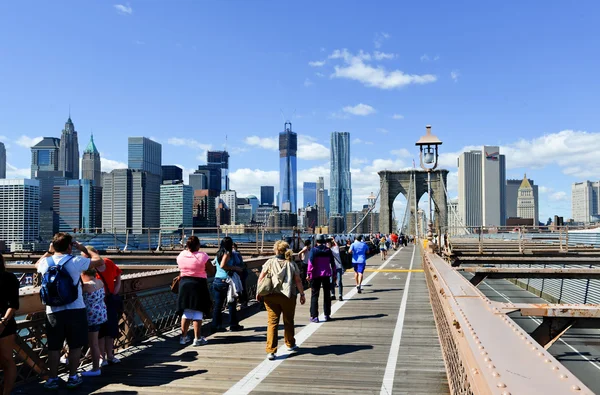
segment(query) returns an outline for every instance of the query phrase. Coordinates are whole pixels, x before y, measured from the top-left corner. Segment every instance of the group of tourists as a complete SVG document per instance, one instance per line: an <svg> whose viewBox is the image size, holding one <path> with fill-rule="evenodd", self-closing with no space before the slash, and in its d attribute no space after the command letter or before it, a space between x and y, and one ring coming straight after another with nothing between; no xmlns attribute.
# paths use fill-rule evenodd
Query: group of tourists
<svg viewBox="0 0 600 395"><path fill-rule="evenodd" d="M111 259L101 257L93 247L80 245L70 234L61 232L55 235L49 248L35 264L42 281L40 296L46 307L45 323L47 340L49 377L44 384L45 389L56 390L65 382L57 376L61 361L68 365L67 389L79 387L83 381L82 377L100 376L104 366L121 362L113 355L114 339L119 336L118 321L123 312L122 300L119 295L121 286L121 270ZM265 263L259 276L257 298L263 301L268 317L266 353L269 359L275 360L278 342L277 329L282 316L284 325L284 340L289 352L297 349L294 334L294 319L298 294L301 305L306 302L305 289L311 288L310 322L319 323L319 297L323 288L323 321L331 321L331 301L336 299L343 301L343 274L345 270L337 241L332 237L317 235L314 246L308 241L300 254L300 266L295 263L289 244L281 239L274 244L274 256ZM246 285L248 270L231 237L223 237L214 260L200 250L200 240L192 235L177 258L180 275L177 281L177 310L181 317L180 345L204 346L208 341L202 334L202 321L212 314L211 328L213 333L227 330L223 320L223 309L229 311L229 331L240 331L245 328L239 323L237 305L249 303ZM16 378L16 367L13 359L17 330L15 315L19 307L19 280L5 269L4 258L0 255L0 367L4 372L4 394L10 394ZM369 248L360 235L354 242L346 241L347 256L351 256L355 275L356 292L361 293L363 277ZM82 349L87 346L91 357L91 368L79 374ZM187 334L193 325L193 341ZM212 288L208 282L208 277L213 277ZM66 344L69 353L63 355Z"/></svg>

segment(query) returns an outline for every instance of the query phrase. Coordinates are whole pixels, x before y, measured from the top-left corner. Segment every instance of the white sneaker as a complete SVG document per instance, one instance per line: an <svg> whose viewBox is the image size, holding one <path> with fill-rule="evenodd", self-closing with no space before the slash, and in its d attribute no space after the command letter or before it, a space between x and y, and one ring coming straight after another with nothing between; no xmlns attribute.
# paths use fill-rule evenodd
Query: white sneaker
<svg viewBox="0 0 600 395"><path fill-rule="evenodd" d="M180 339L180 345L184 345L188 343L191 339L187 335L185 336L181 336Z"/></svg>
<svg viewBox="0 0 600 395"><path fill-rule="evenodd" d="M85 371L81 373L81 376L86 377L94 377L101 376L101 370L99 369L97 370L95 370Z"/></svg>
<svg viewBox="0 0 600 395"><path fill-rule="evenodd" d="M300 348L296 345L292 346L294 347L287 347L287 349L290 353L291 352L298 350Z"/></svg>
<svg viewBox="0 0 600 395"><path fill-rule="evenodd" d="M276 359L276 355L273 353L269 353L267 356L268 360L271 360L272 361Z"/></svg>
<svg viewBox="0 0 600 395"><path fill-rule="evenodd" d="M203 337L194 340L193 345L195 347L202 346L207 344L207 340Z"/></svg>
<svg viewBox="0 0 600 395"><path fill-rule="evenodd" d="M67 365L69 364L68 359L67 357L63 355L63 356L60 357L60 363L63 364Z"/></svg>

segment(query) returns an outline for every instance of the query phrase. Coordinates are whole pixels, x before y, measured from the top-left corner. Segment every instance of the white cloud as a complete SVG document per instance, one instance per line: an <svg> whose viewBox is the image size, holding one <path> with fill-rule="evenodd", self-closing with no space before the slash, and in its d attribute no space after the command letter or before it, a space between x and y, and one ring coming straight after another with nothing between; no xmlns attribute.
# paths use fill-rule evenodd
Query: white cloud
<svg viewBox="0 0 600 395"><path fill-rule="evenodd" d="M325 74L318 72L315 73L316 76L321 78L325 77Z"/></svg>
<svg viewBox="0 0 600 395"><path fill-rule="evenodd" d="M212 144L201 143L194 139L180 138L174 137L168 139L167 144L175 146L184 146L195 149L200 150L206 151L212 149Z"/></svg>
<svg viewBox="0 0 600 395"><path fill-rule="evenodd" d="M330 150L326 147L318 142L318 140L310 136L304 135L298 135L298 147L297 158L305 160L328 160L330 156Z"/></svg>
<svg viewBox="0 0 600 395"><path fill-rule="evenodd" d="M424 54L420 57L421 62L437 61L441 58L439 57L441 56L437 55L433 57L428 56L430 55Z"/></svg>
<svg viewBox="0 0 600 395"><path fill-rule="evenodd" d="M394 155L398 156L402 158L408 158L412 157L412 155L410 151L409 152L406 148L402 148L400 149L391 151L391 154Z"/></svg>
<svg viewBox="0 0 600 395"><path fill-rule="evenodd" d="M104 172L110 172L115 169L123 169L128 167L128 163L120 162L115 160L109 159L101 155L101 170Z"/></svg>
<svg viewBox="0 0 600 395"><path fill-rule="evenodd" d="M377 128L376 131L380 133L386 134L390 133L388 132L390 131L384 128Z"/></svg>
<svg viewBox="0 0 600 395"><path fill-rule="evenodd" d="M375 51L373 57L377 60L390 60L395 58L396 56L395 54L391 53L387 53L376 51Z"/></svg>
<svg viewBox="0 0 600 395"><path fill-rule="evenodd" d="M14 166L7 162L6 167L6 177L9 178L19 178L17 179L26 178L30 178L31 174L31 169L29 168L18 168Z"/></svg>
<svg viewBox="0 0 600 395"><path fill-rule="evenodd" d="M235 190L239 196L243 196L251 194L258 196L260 196L260 186L265 185L274 185L276 190L278 189L279 181L279 171L266 171L257 169L241 168L229 173L231 189Z"/></svg>
<svg viewBox="0 0 600 395"><path fill-rule="evenodd" d="M399 120L404 119L404 115L398 114L393 114L392 117L392 119Z"/></svg>
<svg viewBox="0 0 600 395"><path fill-rule="evenodd" d="M362 116L366 116L374 113L377 111L371 106L366 104L360 103L355 106L347 106L342 109L343 112L348 113L354 115Z"/></svg>
<svg viewBox="0 0 600 395"><path fill-rule="evenodd" d="M338 65L334 66L334 72L330 78L343 78L358 81L369 87L374 87L382 89L394 89L403 87L412 84L425 84L435 82L437 79L436 75L428 74L419 75L415 74L407 74L400 70L395 70L389 71L382 66L375 67L364 62L370 60L370 55L366 54L361 51L357 56L352 54L346 49L341 50L335 50L330 56L331 59L343 59L345 64L341 66Z"/></svg>
<svg viewBox="0 0 600 395"><path fill-rule="evenodd" d="M255 136L249 136L244 139L244 142L248 145L270 150L277 150L279 146L278 139L275 137L271 138L267 137L266 138Z"/></svg>
<svg viewBox="0 0 600 395"><path fill-rule="evenodd" d="M373 145L374 143L370 141L365 141L359 138L355 138L352 142L354 144L358 144Z"/></svg>
<svg viewBox="0 0 600 395"><path fill-rule="evenodd" d="M422 55L420 58L421 62L426 62L430 60L429 56L426 54Z"/></svg>
<svg viewBox="0 0 600 395"><path fill-rule="evenodd" d="M320 61L311 61L307 64L312 67L321 67L325 65L326 63L326 61L324 60Z"/></svg>
<svg viewBox="0 0 600 395"><path fill-rule="evenodd" d="M308 78L306 78L303 85L306 87L310 87L311 86L315 84Z"/></svg>
<svg viewBox="0 0 600 395"><path fill-rule="evenodd" d="M124 15L131 15L133 12L133 10L129 3L126 4L128 5L119 4L115 4L114 7L119 14Z"/></svg>
<svg viewBox="0 0 600 395"><path fill-rule="evenodd" d="M44 139L40 136L36 137L30 137L23 135L16 140L16 144L26 148L30 148L38 143Z"/></svg>
<svg viewBox="0 0 600 395"><path fill-rule="evenodd" d="M374 43L375 48L380 48L383 44L384 41L390 38L390 35L387 33L383 32L379 32L375 34Z"/></svg>
<svg viewBox="0 0 600 395"><path fill-rule="evenodd" d="M562 191L557 191L559 192L554 192L554 193L550 195L549 199L552 201L565 201L569 200L569 197L566 192Z"/></svg>
<svg viewBox="0 0 600 395"><path fill-rule="evenodd" d="M460 74L458 70L452 70L450 74L451 79L455 82L457 82L460 76Z"/></svg>

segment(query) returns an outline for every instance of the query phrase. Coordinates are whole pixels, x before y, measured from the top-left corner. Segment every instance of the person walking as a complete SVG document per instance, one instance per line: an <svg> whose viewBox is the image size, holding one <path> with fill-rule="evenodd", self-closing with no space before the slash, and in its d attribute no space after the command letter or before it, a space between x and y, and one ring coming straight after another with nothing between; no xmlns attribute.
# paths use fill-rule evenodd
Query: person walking
<svg viewBox="0 0 600 395"><path fill-rule="evenodd" d="M365 269L366 263L367 258L366 258L369 248L366 243L363 242L363 235L358 235L354 243L350 247L349 251L352 255L352 262L353 268L355 272L355 280L358 294L362 293L362 288L363 274Z"/></svg>
<svg viewBox="0 0 600 395"><path fill-rule="evenodd" d="M84 382L77 372L80 362L81 348L88 344L88 331L87 314L82 294L82 288L80 282L80 274L87 269L103 268L104 262L97 253L88 250L82 245L73 241L72 235L61 232L54 235L53 240L48 250L35 264L38 272L44 277L51 267L58 266L68 273L77 292L77 297L73 302L64 304L46 306L46 318L45 322L48 352L49 377L43 386L49 390L58 390L61 381L58 377L58 365L65 340L69 348L69 372L67 388L77 388ZM71 250L76 249L92 257L73 256ZM42 282L42 288L44 288L45 278Z"/></svg>
<svg viewBox="0 0 600 395"><path fill-rule="evenodd" d="M308 239L304 241L304 246L298 255L300 259L301 263L300 269L301 271L301 276L303 283L304 288L307 289L309 285L306 279L307 277L308 260L311 248L311 241L312 240Z"/></svg>
<svg viewBox="0 0 600 395"><path fill-rule="evenodd" d="M327 247L330 248L333 254L335 262L335 270L332 274L331 281L331 292L332 300L335 300L335 289L337 284L338 290L338 300L343 302L343 285L342 280L344 271L340 253L339 245L334 238L327 242Z"/></svg>
<svg viewBox="0 0 600 395"><path fill-rule="evenodd" d="M274 250L276 257L270 259L264 264L258 279L258 284L269 274L272 279L276 279L277 285L275 292L264 296L263 299L268 316L267 338L266 349L269 360L275 360L278 343L278 328L281 316L283 315L284 331L284 338L288 351L294 351L298 349L294 335L295 329L294 319L295 315L297 294L300 293L300 303L305 304L305 295L299 268L292 260L292 252L285 241L277 241L274 246Z"/></svg>
<svg viewBox="0 0 600 395"><path fill-rule="evenodd" d="M190 325L193 321L194 338L193 346L201 346L206 344L207 340L201 336L201 328L204 317L209 315L212 304L210 297L207 280L208 276L213 274L214 270L212 265L207 263L209 260L208 254L200 251L200 242L197 236L190 236L187 240L185 249L177 256L177 262L180 272L180 279L177 303L177 309L181 317L181 330L180 345L186 345L190 340L188 333Z"/></svg>
<svg viewBox="0 0 600 395"><path fill-rule="evenodd" d="M6 271L4 258L0 253L0 367L3 372L3 390L2 394L7 395L11 394L17 375L17 370L13 355L13 351L16 347L16 341L17 325L14 317L19 307L19 293L20 283L16 276L12 273Z"/></svg>
<svg viewBox="0 0 600 395"><path fill-rule="evenodd" d="M310 308L311 322L319 322L318 302L321 286L324 292L323 300L324 316L325 321L330 321L331 309L330 282L330 278L335 268L335 262L333 254L329 248L325 245L326 239L325 234L319 234L316 239L316 246L311 249L309 256L309 260L307 272L307 278L311 283L311 304Z"/></svg>
<svg viewBox="0 0 600 395"><path fill-rule="evenodd" d="M83 299L86 307L88 328L88 342L91 353L92 361L92 370L82 372L82 376L87 377L95 377L101 375L99 340L98 336L101 325L105 324L107 320L107 309L105 303L105 288L103 282L95 277L98 275L95 269L87 269L81 275L81 279L83 286Z"/></svg>
<svg viewBox="0 0 600 395"><path fill-rule="evenodd" d="M215 305L213 309L213 319L211 323L214 332L220 332L225 331L222 321L222 307L226 304L229 285L227 280L229 275L234 272L241 273L243 269L234 265L233 256L233 240L229 237L224 237L221 241L219 250L216 259L216 272L213 283L213 297ZM240 331L245 328L239 324L239 320L237 316L237 310L236 301L231 301L228 305L230 324L230 331Z"/></svg>
<svg viewBox="0 0 600 395"><path fill-rule="evenodd" d="M380 240L379 243L379 247L381 259L383 262L386 258L387 252L387 240L385 236L386 235L383 235Z"/></svg>

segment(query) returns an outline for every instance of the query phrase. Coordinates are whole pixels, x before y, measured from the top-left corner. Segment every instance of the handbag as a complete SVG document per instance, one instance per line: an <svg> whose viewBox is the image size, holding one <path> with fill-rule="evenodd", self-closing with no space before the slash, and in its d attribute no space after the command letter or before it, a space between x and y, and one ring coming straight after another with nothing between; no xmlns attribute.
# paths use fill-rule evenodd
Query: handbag
<svg viewBox="0 0 600 395"><path fill-rule="evenodd" d="M170 287L171 291L175 294L178 294L179 292L180 280L180 276L178 276L173 279L171 284Z"/></svg>
<svg viewBox="0 0 600 395"><path fill-rule="evenodd" d="M273 283L271 270L272 264L270 259L266 264L268 264L265 277L257 284L257 288L256 295L259 296L263 296L268 295L273 293L275 288Z"/></svg>

